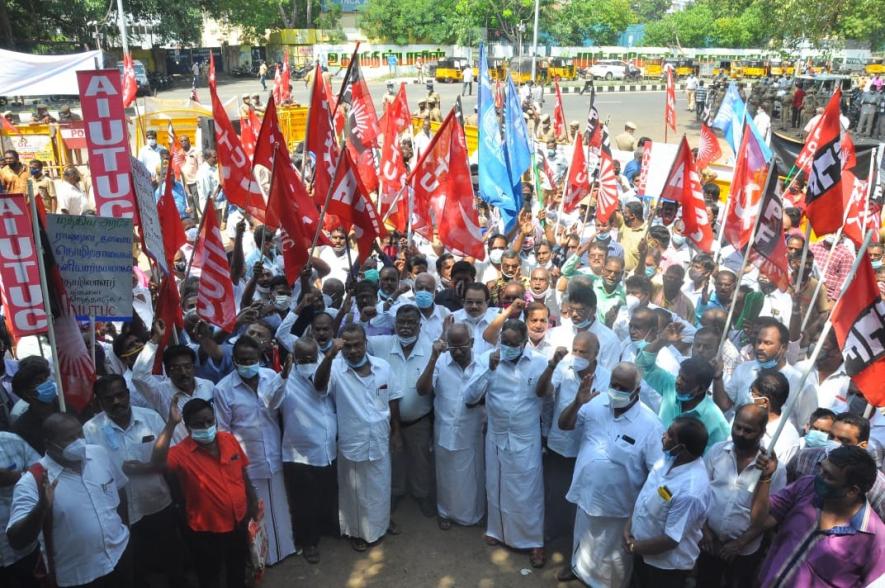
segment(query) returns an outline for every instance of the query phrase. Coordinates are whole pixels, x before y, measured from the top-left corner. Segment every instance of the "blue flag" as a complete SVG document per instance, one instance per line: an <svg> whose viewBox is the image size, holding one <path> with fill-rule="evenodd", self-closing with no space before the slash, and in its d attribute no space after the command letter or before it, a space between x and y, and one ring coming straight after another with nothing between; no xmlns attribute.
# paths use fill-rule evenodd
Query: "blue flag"
<svg viewBox="0 0 885 588"><path fill-rule="evenodd" d="M489 204L498 208L507 228L514 223L519 207L513 191L513 184L509 175L505 155L504 142L502 138L495 108L488 68L485 46L481 43L479 61L478 122L478 158L479 192L480 198Z"/></svg>
<svg viewBox="0 0 885 588"><path fill-rule="evenodd" d="M734 82L731 82L717 114L713 121L712 126L721 129L736 156L741 143L744 124L751 130L767 162L772 158L772 152L759 132L746 110L745 103L741 98Z"/></svg>
<svg viewBox="0 0 885 588"><path fill-rule="evenodd" d="M505 139L507 163L511 184L514 188L514 194L521 196L521 178L523 174L531 165L532 148L530 148L528 131L523 114L522 108L518 94L511 78L508 74L508 81L505 105Z"/></svg>

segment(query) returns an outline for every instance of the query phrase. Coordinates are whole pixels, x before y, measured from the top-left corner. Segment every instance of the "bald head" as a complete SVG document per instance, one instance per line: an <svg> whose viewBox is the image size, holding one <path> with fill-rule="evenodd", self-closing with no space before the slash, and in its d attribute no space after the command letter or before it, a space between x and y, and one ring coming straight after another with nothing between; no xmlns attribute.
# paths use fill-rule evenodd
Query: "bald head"
<svg viewBox="0 0 885 588"><path fill-rule="evenodd" d="M640 380L640 375L634 363L627 362L620 362L614 368L611 373L611 386L625 391L634 391L639 388Z"/></svg>
<svg viewBox="0 0 885 588"><path fill-rule="evenodd" d="M429 272L421 272L415 278L414 285L416 290L424 290L434 292L436 288L436 280Z"/></svg>
<svg viewBox="0 0 885 588"><path fill-rule="evenodd" d="M543 267L538 267L531 271L530 278L533 279L538 279L549 280L549 273L547 269Z"/></svg>
<svg viewBox="0 0 885 588"><path fill-rule="evenodd" d="M704 311L702 314L700 322L703 327L712 329L721 334L724 330L727 317L727 312L722 308L711 308Z"/></svg>
<svg viewBox="0 0 885 588"><path fill-rule="evenodd" d="M581 331L574 337L572 345L572 354L579 357L584 357L592 362L597 358L600 345L597 336L588 330L586 331Z"/></svg>
<svg viewBox="0 0 885 588"><path fill-rule="evenodd" d="M470 339L471 333L466 324L459 322L460 323L455 323L450 326L446 334L446 340L449 345L458 345L462 344Z"/></svg>
<svg viewBox="0 0 885 588"><path fill-rule="evenodd" d="M318 347L316 342L314 339L307 337L298 338L293 346L293 353L296 359L313 357L315 362L318 354Z"/></svg>
<svg viewBox="0 0 885 588"><path fill-rule="evenodd" d="M768 412L765 408L754 403L750 403L739 407L735 414L735 419L740 418L760 429L765 429L768 421Z"/></svg>

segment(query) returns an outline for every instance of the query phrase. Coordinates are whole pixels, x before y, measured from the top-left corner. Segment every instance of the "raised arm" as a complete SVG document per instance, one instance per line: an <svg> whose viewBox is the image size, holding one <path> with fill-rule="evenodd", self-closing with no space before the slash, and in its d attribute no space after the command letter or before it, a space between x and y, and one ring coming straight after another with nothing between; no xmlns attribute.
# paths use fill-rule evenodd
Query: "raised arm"
<svg viewBox="0 0 885 588"><path fill-rule="evenodd" d="M511 318L519 318L525 307L525 301L521 299L517 299L505 310L499 313L490 323L483 332L483 339L488 343L492 345L497 345L499 334L505 321Z"/></svg>
<svg viewBox="0 0 885 588"><path fill-rule="evenodd" d="M578 413L583 405L599 395L599 391L593 391L592 388L594 382L595 374L589 374L583 378L577 392L575 398L560 415L558 425L561 430L572 430L576 427Z"/></svg>
<svg viewBox="0 0 885 588"><path fill-rule="evenodd" d="M323 360L318 367L315 373L313 381L316 391L324 394L327 390L331 372L331 366L334 359L341 349L343 344L342 340L338 339L334 339L331 349L327 352Z"/></svg>
<svg viewBox="0 0 885 588"><path fill-rule="evenodd" d="M537 397L543 397L553 394L552 376L556 368L563 358L567 355L568 351L565 347L558 347L555 352L552 358L548 361L547 366L539 378L535 390Z"/></svg>
<svg viewBox="0 0 885 588"><path fill-rule="evenodd" d="M447 345L444 340L440 339L433 342L431 356L424 370L416 383L416 388L419 395L425 396L433 393L433 374L440 355L446 351Z"/></svg>

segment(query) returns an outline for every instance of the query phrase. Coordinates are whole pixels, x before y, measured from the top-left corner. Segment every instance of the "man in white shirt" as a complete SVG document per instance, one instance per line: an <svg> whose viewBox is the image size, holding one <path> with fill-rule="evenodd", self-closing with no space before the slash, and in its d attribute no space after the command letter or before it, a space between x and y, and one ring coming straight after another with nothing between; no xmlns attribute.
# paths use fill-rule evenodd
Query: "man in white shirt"
<svg viewBox="0 0 885 588"><path fill-rule="evenodd" d="M764 104L759 104L757 108L757 112L753 120L753 122L761 137L765 144L769 144L771 137L771 119L768 113L766 112Z"/></svg>
<svg viewBox="0 0 885 588"><path fill-rule="evenodd" d="M761 309L758 316L763 317L771 317L776 319L788 328L791 316L793 303L790 293L780 291L775 284L772 283L768 277L760 273L757 281L759 289L764 296Z"/></svg>
<svg viewBox="0 0 885 588"><path fill-rule="evenodd" d="M569 307L571 314L571 320L553 329L549 335L549 341L555 347L564 347L569 348L576 334L581 331L589 331L596 335L599 341L600 348L598 356L599 365L610 370L619 361L620 349L620 343L616 335L606 326L596 319L597 313L597 299L593 289L592 280L588 277L580 275L574 277L569 281L567 290Z"/></svg>
<svg viewBox="0 0 885 588"><path fill-rule="evenodd" d="M396 310L393 335L369 336L367 350L370 355L388 362L402 396L399 402L399 426L402 442L402 451L392 452L392 490L393 508L403 496L410 495L417 501L425 517L435 516L437 512L433 498L433 463L431 451L433 440L433 402L430 397L420 395L416 388L417 380L425 370L431 356L433 340L426 335L421 324L421 313L414 304L401 304Z"/></svg>
<svg viewBox="0 0 885 588"><path fill-rule="evenodd" d="M753 487L757 480L754 465L756 456L762 447L768 417L766 409L753 404L745 404L737 410L732 427L731 439L716 444L706 452L703 459L710 478L712 490L712 502L701 542L701 553L698 560L698 586L720 586L724 577L727 586L750 586L754 584L762 553L760 549L762 536L751 529L750 520ZM786 469L780 461L771 481L773 493L786 486Z"/></svg>
<svg viewBox="0 0 885 588"><path fill-rule="evenodd" d="M469 64L464 67L462 74L463 87L462 88L462 96L467 95L472 96L473 84L473 73L472 68Z"/></svg>
<svg viewBox="0 0 885 588"><path fill-rule="evenodd" d="M150 173L153 179L157 181L161 163L163 154L167 152L165 148L158 145L157 138L157 132L154 130L149 130L145 133L146 143L139 151L138 158L145 166Z"/></svg>
<svg viewBox="0 0 885 588"><path fill-rule="evenodd" d="M578 436L580 448L573 478L566 499L577 505L571 563L561 570L557 579L564 582L577 577L590 586L606 586L621 588L629 584L633 558L626 552L623 539L625 526L639 492L649 473L661 456L661 438L663 427L657 415L639 400L640 376L634 364L620 363L613 369L608 386L591 378L583 379L574 399L560 414L558 425L564 431L574 430Z"/></svg>
<svg viewBox="0 0 885 588"><path fill-rule="evenodd" d="M198 193L197 188L198 174L201 162L201 154L195 147L191 145L189 137L182 135L180 139L180 148L184 158L180 168L181 172L182 180L190 201L190 205L193 206L198 202Z"/></svg>
<svg viewBox="0 0 885 588"><path fill-rule="evenodd" d="M322 395L328 394L335 402L338 425L338 481L339 519L342 534L350 537L352 548L357 551L365 551L369 544L380 540L386 532L398 533L396 526L390 518L391 486L391 449L399 450L402 443L399 432L399 402L402 395L388 363L367 353L367 339L363 328L356 324L348 324L320 364L314 376L314 387Z"/></svg>
<svg viewBox="0 0 885 588"><path fill-rule="evenodd" d="M165 427L164 419L152 409L130 406L129 392L122 376L115 374L101 377L94 385L93 392L99 407L102 411L83 425L83 432L87 443L105 447L110 458L130 480L125 489L132 548L135 577L141 582L149 573L160 572L173 587L187 587L181 554L184 548L177 524L169 488L162 474L154 469L151 463L151 456L156 440Z"/></svg>
<svg viewBox="0 0 885 588"><path fill-rule="evenodd" d="M490 293L486 285L478 282L471 282L464 289L463 309L453 312L453 321L465 323L471 329L471 338L473 342L473 352L476 357L494 347L482 337L489 324L498 316L498 308L489 308Z"/></svg>
<svg viewBox="0 0 885 588"><path fill-rule="evenodd" d="M329 273L323 278L323 282L331 278L339 279L342 283L347 283L348 273L348 257L346 254L346 244L347 236L342 227L335 227L329 234L330 246L323 246L318 249L318 257L328 265L330 269ZM350 309L341 309L346 311Z"/></svg>
<svg viewBox="0 0 885 588"><path fill-rule="evenodd" d="M430 359L416 385L419 395L433 395L434 409L434 458L436 469L438 526L443 530L448 530L453 522L466 526L478 524L485 512L485 477L483 439L483 425L485 412L480 405L468 406L465 401L465 384L475 373L477 365L474 361L474 344L469 324L455 323L447 331L445 341L438 340L433 343Z"/></svg>
<svg viewBox="0 0 885 588"><path fill-rule="evenodd" d="M413 140L414 154L417 162L428 147L432 139L433 135L431 129L431 121L429 116L425 115L422 119L422 124L421 128L415 136Z"/></svg>
<svg viewBox="0 0 885 588"><path fill-rule="evenodd" d="M168 415L171 402L176 401L180 410L191 398L200 398L212 402L214 385L212 381L195 377L196 351L185 345L170 345L164 349L162 360L165 375L154 375L153 370L159 343L163 338L166 327L163 319L156 319L152 331L152 337L144 346L132 367L132 383L152 409L160 415ZM173 432L172 445L176 444L189 435L183 423L178 423Z"/></svg>
<svg viewBox="0 0 885 588"><path fill-rule="evenodd" d="M423 271L414 278L414 299L400 297L399 301L388 311L381 315L379 325L391 324L393 318L401 305L417 306L420 312L421 324L421 333L432 342L442 337L443 333L444 321L452 313L445 307L435 303L436 287L436 280L432 274Z"/></svg>
<svg viewBox="0 0 885 588"><path fill-rule="evenodd" d="M787 402L789 391L789 383L785 375L775 370L767 369L761 371L756 379L751 385L750 389L752 399L768 409L768 420L763 442L768 450L772 437L780 425L782 409ZM774 452L779 463L787 464L798 451L800 438L798 431L790 420L784 424L783 429L774 447Z"/></svg>
<svg viewBox="0 0 885 588"><path fill-rule="evenodd" d="M663 436L663 458L656 463L642 487L625 531L627 551L639 558L634 559L635 572L642 586L666 588L683 587L698 557L703 525L707 517L711 500L711 489L707 472L702 458L708 437L704 424L694 416L680 415L674 419Z"/></svg>
<svg viewBox="0 0 885 588"><path fill-rule="evenodd" d="M265 503L264 527L268 540L267 564L272 565L295 553L290 512L282 468L281 441L282 434L279 425L279 410L285 396L285 381L271 369L260 367L259 363L262 353L262 345L250 335L241 335L233 346L234 370L217 383L213 394L218 429L228 431L236 437L249 460L246 470L259 498Z"/></svg>
<svg viewBox="0 0 885 588"><path fill-rule="evenodd" d="M839 347L834 331L830 330L821 347L820 352L813 366L808 358L795 364L796 370L801 374L810 370L807 383L817 391L817 407L829 409L837 413L848 411L848 395L851 379L846 373L842 353Z"/></svg>
<svg viewBox="0 0 885 588"><path fill-rule="evenodd" d="M338 535L336 461L337 420L334 404L329 396L318 395L313 386L313 377L318 365L319 349L315 339L305 337L297 339L292 348L293 362L292 371L286 379L286 394L280 410L283 423L282 454L283 468L297 547L303 550L305 559L312 565L320 561L318 546L320 534Z"/></svg>
<svg viewBox="0 0 885 588"><path fill-rule="evenodd" d="M198 202L197 203L199 214L203 214L208 197L212 196L215 201L216 209L223 208L224 203L224 199L221 193L221 189L217 164L217 155L214 149L209 148L203 151L203 161L199 165L196 176L196 190Z"/></svg>
<svg viewBox="0 0 885 588"><path fill-rule="evenodd" d="M53 564L56 583L60 586L79 586L100 580L102 586L132 586L134 582L129 544L129 531L117 510L125 501L123 490L128 480L103 447L86 443L81 425L73 415L57 412L43 422L44 442L47 454L39 461L39 482L31 472L22 475L16 484L6 533L11 547L20 549L34 543L45 525L51 525L52 545L49 557Z"/></svg>
<svg viewBox="0 0 885 588"><path fill-rule="evenodd" d="M0 579L4 584L15 585L16 580L21 588L38 588L39 584L33 574L40 553L36 538L28 544L18 549L11 548L5 532L11 511L14 486L33 464L39 462L40 456L25 440L13 433L0 430L0 463L6 464L4 469L0 470Z"/></svg>
<svg viewBox="0 0 885 588"><path fill-rule="evenodd" d="M87 201L86 195L80 187L81 175L75 166L69 166L64 170L62 180L59 184L57 193L58 199L58 210L60 214L78 215L82 214L85 205Z"/></svg>
<svg viewBox="0 0 885 588"><path fill-rule="evenodd" d="M486 541L490 546L502 543L513 548L531 550L531 566L541 568L547 562L543 547L544 515L544 497L540 425L542 399L536 394L537 383L546 365L546 358L526 349L528 336L525 323L510 318L503 325L498 349L484 353L477 361L477 369L466 385L465 401L473 405L485 397L487 414L486 456L487 520Z"/></svg>
<svg viewBox="0 0 885 588"><path fill-rule="evenodd" d="M547 436L547 451L544 458L545 494L545 539L549 541L572 534L576 508L564 498L572 481L580 442L580 432L562 430L558 424L561 413L572 403L582 382L588 379L593 381L597 389L606 389L611 375L607 369L596 364L600 344L595 334L585 331L577 334L573 341L570 355L564 347L556 350L537 384L537 394L552 404L549 432Z"/></svg>

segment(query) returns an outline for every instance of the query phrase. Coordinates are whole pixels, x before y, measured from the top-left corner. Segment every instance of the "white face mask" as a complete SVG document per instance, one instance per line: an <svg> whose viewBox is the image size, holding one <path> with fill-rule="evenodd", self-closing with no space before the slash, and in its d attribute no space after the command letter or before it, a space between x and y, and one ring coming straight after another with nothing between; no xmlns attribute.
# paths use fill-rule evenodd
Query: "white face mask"
<svg viewBox="0 0 885 588"><path fill-rule="evenodd" d="M62 452L63 457L68 460L74 462L81 462L85 460L86 454L86 443L84 438L78 438L65 447Z"/></svg>
<svg viewBox="0 0 885 588"><path fill-rule="evenodd" d="M632 393L611 388L608 391L609 402L611 407L616 409L628 406L632 400Z"/></svg>
<svg viewBox="0 0 885 588"><path fill-rule="evenodd" d="M590 362L587 358L576 356L572 356L572 367L574 371L579 372L583 371L589 367Z"/></svg>
<svg viewBox="0 0 885 588"><path fill-rule="evenodd" d="M493 264L498 265L500 264L504 251L503 249L492 249L489 254L489 259Z"/></svg>
<svg viewBox="0 0 885 588"><path fill-rule="evenodd" d="M303 378L308 379L314 374L319 364L313 361L312 363L302 364L296 364L295 367L297 371Z"/></svg>
<svg viewBox="0 0 885 588"><path fill-rule="evenodd" d="M627 294L626 297L626 307L628 311L632 313L633 310L638 306L640 301L638 297Z"/></svg>

